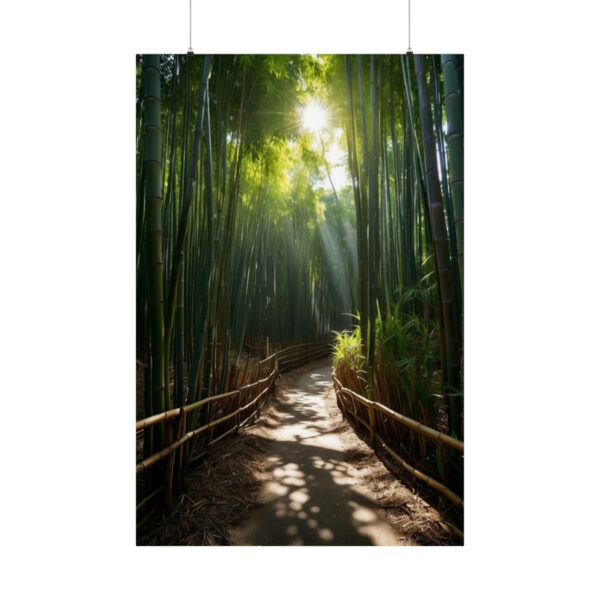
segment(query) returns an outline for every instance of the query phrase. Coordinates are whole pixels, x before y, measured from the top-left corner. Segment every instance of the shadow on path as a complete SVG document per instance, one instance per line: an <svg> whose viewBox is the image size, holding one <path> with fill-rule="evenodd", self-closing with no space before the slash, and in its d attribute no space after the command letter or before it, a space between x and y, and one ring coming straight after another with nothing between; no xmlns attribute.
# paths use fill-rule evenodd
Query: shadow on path
<svg viewBox="0 0 600 600"><path fill-rule="evenodd" d="M325 405L323 396L330 384L331 367L327 366L301 377L296 384L275 401L265 417L265 427L275 439L271 441L264 473L265 481L260 500L265 504L234 531L232 542L237 545L397 545L398 533L378 514L371 500L354 487L355 481L350 474L350 465L345 461L341 438L332 427L331 419Z"/></svg>

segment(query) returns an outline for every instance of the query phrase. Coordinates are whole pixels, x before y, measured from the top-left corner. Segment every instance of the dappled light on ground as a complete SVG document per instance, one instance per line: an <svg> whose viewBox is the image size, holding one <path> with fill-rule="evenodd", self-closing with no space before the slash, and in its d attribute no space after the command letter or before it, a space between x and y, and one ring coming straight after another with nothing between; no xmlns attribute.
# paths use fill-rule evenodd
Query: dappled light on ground
<svg viewBox="0 0 600 600"><path fill-rule="evenodd" d="M277 439L272 442L265 465L265 483L259 499L265 504L237 529L232 542L243 545L399 545L397 532L378 513L371 500L355 487L356 482L350 473L351 468L345 459L344 452L339 435L331 429L331 422L322 398L330 383L331 366L327 365L317 371L304 375L293 389L275 402L266 419L266 429L277 430Z"/></svg>

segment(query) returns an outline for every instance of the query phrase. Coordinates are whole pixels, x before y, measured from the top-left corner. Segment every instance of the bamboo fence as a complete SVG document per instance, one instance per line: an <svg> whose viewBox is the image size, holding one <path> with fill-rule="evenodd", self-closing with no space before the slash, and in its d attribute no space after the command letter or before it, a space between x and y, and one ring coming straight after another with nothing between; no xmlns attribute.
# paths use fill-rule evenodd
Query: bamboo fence
<svg viewBox="0 0 600 600"><path fill-rule="evenodd" d="M334 372L332 376L338 404L344 414L349 414L369 431L371 446L375 447L377 442L385 449L392 458L411 474L443 494L454 503L464 509L464 501L454 492L436 480L413 467L391 449L377 430L376 412L378 412L389 417L411 429L440 443L448 446L464 454L464 443L441 432L426 426L421 423L394 411L375 401L371 401L350 389L343 386ZM367 408L368 422L358 414L357 402ZM343 400L348 397L349 403Z"/></svg>
<svg viewBox="0 0 600 600"><path fill-rule="evenodd" d="M149 416L136 422L136 432L161 423L165 423L167 434L165 448L146 458L136 465L136 474L143 473L169 457L162 475L163 483L137 504L136 511L147 505L162 493L166 510L170 511L172 504L173 478L175 452L188 442L205 432L209 432L219 425L235 418L234 425L207 443L207 447L200 456L204 455L208 448L227 436L235 432L252 420L260 417L261 404L265 403L269 393L273 388L276 378L282 373L305 363L324 356L330 352L330 344L326 342L311 342L287 347L274 353L258 363L256 373L256 380L237 389L224 393L204 398L194 403ZM235 398L236 409L186 433L185 426L188 415L202 407L226 398ZM241 406L242 397L246 398L249 394L254 397ZM251 412L242 419L242 415L250 410Z"/></svg>

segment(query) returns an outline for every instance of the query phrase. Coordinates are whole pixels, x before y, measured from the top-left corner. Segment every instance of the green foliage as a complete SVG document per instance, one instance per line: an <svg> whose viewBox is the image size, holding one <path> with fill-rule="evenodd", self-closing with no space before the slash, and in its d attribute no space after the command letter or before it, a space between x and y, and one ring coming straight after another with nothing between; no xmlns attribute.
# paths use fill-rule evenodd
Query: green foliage
<svg viewBox="0 0 600 600"><path fill-rule="evenodd" d="M440 358L439 353L439 324L433 320L426 321L420 316L414 313L407 313L407 304L414 303L415 299L426 297L430 291L426 289L416 288L403 293L399 301L392 305L385 319L379 313L376 320L375 379L383 384L383 389L394 393L387 393L377 400L390 406L389 398L395 398L395 404L391 402L391 407L435 427L438 407L432 399L434 393L439 393L440 383L438 372ZM365 358L362 351L360 326L356 325L353 330L336 333L334 348L334 365L337 370L341 367L360 373L365 367Z"/></svg>
<svg viewBox="0 0 600 600"><path fill-rule="evenodd" d="M333 353L334 367L337 368L342 365L358 372L362 370L365 358L362 353L360 329L357 325L351 332L347 331L335 332L335 337Z"/></svg>
<svg viewBox="0 0 600 600"><path fill-rule="evenodd" d="M356 372L356 384L364 391L368 337L376 369L368 390L388 389L391 406L415 411L413 416L435 424L436 414L431 395L440 392L444 357L436 267L431 241L419 102L413 61L394 56L347 57L336 55L221 55L210 58L211 72L206 103L200 97L205 57L164 55L158 59L160 107L156 111L162 127L162 164L151 179L163 199L160 209L143 201L148 192L150 156L152 129L144 126L144 93L143 58L136 61L138 238L137 248L138 342L143 361L149 360L151 311L149 301L150 265L164 265L163 284L170 293L162 309L168 316L177 305L177 331L170 331L165 350L165 377L174 360L179 393L192 370L202 380L202 394L228 387L228 361L239 356L245 343L261 344L267 335L274 344L320 339L337 329L334 362ZM353 158L352 187L333 191L325 174L327 149L336 137ZM302 130L300 108L312 99L327 105L329 127L317 136ZM432 97L441 120L447 113L442 91L448 91L439 68L440 91ZM162 248L155 243L151 218L163 223ZM192 150L199 125L206 127L197 156ZM440 205L439 226L452 226ZM196 166L197 174L187 194L190 168ZM454 58L445 70L462 68L462 62ZM182 265L179 279L175 277L178 260ZM357 326L349 314L360 313ZM446 399L456 399L446 385ZM461 118L462 102L453 111ZM424 81L434 84L428 69ZM207 121L198 123L203 110Z"/></svg>
<svg viewBox="0 0 600 600"><path fill-rule="evenodd" d="M425 377L431 370L436 360L439 360L437 322L432 322L428 325L419 317L415 315L409 318L403 317L400 311L403 302L399 302L392 307L386 319L382 319L379 314L376 323L377 348L379 360L382 365L392 365L401 369L407 366L418 369ZM406 300L414 294L407 293L403 296Z"/></svg>
<svg viewBox="0 0 600 600"><path fill-rule="evenodd" d="M410 415L435 427L435 409L431 401L433 389L435 368L439 363L439 327L437 322L433 321L426 323L418 315L404 316L400 309L408 299L420 294L407 292L402 300L393 306L385 320L378 316L376 324L376 334L377 338L376 353L377 369L385 379L387 384L395 386L403 408L410 411Z"/></svg>

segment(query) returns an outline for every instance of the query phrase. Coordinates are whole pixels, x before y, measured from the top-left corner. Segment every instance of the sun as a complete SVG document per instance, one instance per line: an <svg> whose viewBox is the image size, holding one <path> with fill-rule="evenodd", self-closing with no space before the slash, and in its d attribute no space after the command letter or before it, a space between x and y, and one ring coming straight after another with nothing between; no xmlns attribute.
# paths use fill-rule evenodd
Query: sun
<svg viewBox="0 0 600 600"><path fill-rule="evenodd" d="M302 123L302 127L310 132L318 134L328 125L329 117L327 109L322 105L316 101L311 101L300 109Z"/></svg>

